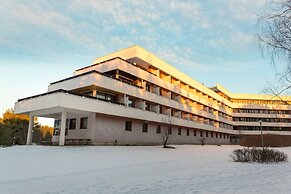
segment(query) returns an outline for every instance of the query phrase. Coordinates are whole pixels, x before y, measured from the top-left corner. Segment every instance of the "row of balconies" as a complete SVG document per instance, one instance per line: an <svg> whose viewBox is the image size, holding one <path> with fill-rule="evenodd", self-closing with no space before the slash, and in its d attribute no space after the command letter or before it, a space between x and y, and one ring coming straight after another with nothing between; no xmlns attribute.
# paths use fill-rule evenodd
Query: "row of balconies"
<svg viewBox="0 0 291 194"><path fill-rule="evenodd" d="M265 122L269 122L278 123L276 122L283 123L291 123L291 119L281 118L263 118L247 117L234 117L233 120L234 121L250 122L258 122L260 121Z"/></svg>
<svg viewBox="0 0 291 194"><path fill-rule="evenodd" d="M217 128L220 127L228 129L232 129L232 125L230 124L231 122L225 118L219 120L223 120L227 123L224 123L220 121L218 121L218 115L212 115L214 116L212 119L191 113L182 111L174 108L165 106L155 103L150 102L130 96L122 94L118 94L120 95L116 95L116 102L120 104L124 104L124 105L129 107L138 108L142 110L154 112L158 114L161 114L168 115L182 119L190 120L195 122L202 123L207 125L211 125ZM99 92L93 92L92 90L91 94L94 94ZM206 116L205 113L204 116Z"/></svg>
<svg viewBox="0 0 291 194"><path fill-rule="evenodd" d="M167 115L172 114L172 112L170 113L166 111L163 111L163 109L170 109L165 106L170 105L174 110L175 114L180 115L179 111L180 113L181 111L181 115L188 115L190 114L199 115L207 119L203 119L203 123L211 123L209 124L213 123L206 120L218 120L224 122L227 126L231 124L232 124L230 116L210 107L208 107L198 102L193 101L190 99L180 95L151 84L147 84L144 80L142 84L149 85L145 87L148 92L152 94L155 94L160 96L165 97L169 100L179 103L179 105L175 106L174 103L162 103L163 105L156 104L165 100L160 99L159 101L158 99L147 103L154 104L149 106L147 109L150 109L158 113L161 105L162 113L166 112ZM106 79L103 81L95 76L95 80L99 80L100 85L101 84L107 82ZM145 95L147 96L144 101L146 101L150 100L150 95ZM85 80L87 79L82 79L82 83L86 83ZM222 119L227 119L230 121L225 121ZM140 88L139 88L135 88L133 89L140 90ZM186 112L182 114L185 110L190 112ZM190 116L182 116L185 117L192 117ZM121 86L123 83L121 84L116 84ZM110 84L111 86L115 84L114 82L114 84ZM111 89L114 91L117 89ZM140 105L136 106L140 108ZM141 98L144 97L142 94ZM178 108L177 112L175 109ZM97 76L102 76L101 74ZM185 106L180 106L184 104ZM149 108L152 106L154 108ZM137 93L141 93L139 92L134 92ZM163 106L165 107L167 108L163 108ZM194 112L192 112L193 110L194 108ZM217 118L220 117L220 119Z"/></svg>
<svg viewBox="0 0 291 194"><path fill-rule="evenodd" d="M190 99L173 92L160 87L149 83L145 81L142 81L139 83L141 87L145 88L146 91L162 96L175 101L182 104L185 104L201 111L207 112L214 115L217 115L226 119L231 120L231 116L221 111L219 111L211 107L204 105L203 104ZM225 111L228 112L230 115L231 113L231 108Z"/></svg>
<svg viewBox="0 0 291 194"><path fill-rule="evenodd" d="M227 114L231 115L231 110L230 106L231 102L223 99L222 100L218 100L204 93L175 78L174 77L163 72L150 66L149 69L145 70L141 69L136 66L133 66L132 64L120 59L116 59L107 63L104 63L94 67L94 69L103 73L118 69L118 70L126 72L132 75L136 75L138 79L134 80L134 84L149 89L152 93L155 87L156 88L154 92L161 93L156 90L161 90L157 88L160 88L175 93L186 98L192 99L194 101L199 102L205 105L221 111ZM218 94L217 95L218 98L222 98ZM213 92L213 91L209 89L209 92Z"/></svg>
<svg viewBox="0 0 291 194"><path fill-rule="evenodd" d="M243 113L258 114L291 114L291 110L276 110L260 109L233 109L233 113Z"/></svg>

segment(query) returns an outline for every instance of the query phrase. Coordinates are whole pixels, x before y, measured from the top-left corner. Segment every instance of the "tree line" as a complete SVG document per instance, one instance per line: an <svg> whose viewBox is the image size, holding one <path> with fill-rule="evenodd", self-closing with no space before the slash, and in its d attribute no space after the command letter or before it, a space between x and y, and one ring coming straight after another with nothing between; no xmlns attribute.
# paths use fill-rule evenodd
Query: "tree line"
<svg viewBox="0 0 291 194"><path fill-rule="evenodd" d="M29 116L27 115L15 115L13 109L7 109L0 120L0 146L24 145L26 144L27 133L29 124ZM50 142L52 137L53 129L54 128L44 125L40 125L37 118L36 117L34 121L33 132L33 142L37 144L41 144L45 142Z"/></svg>

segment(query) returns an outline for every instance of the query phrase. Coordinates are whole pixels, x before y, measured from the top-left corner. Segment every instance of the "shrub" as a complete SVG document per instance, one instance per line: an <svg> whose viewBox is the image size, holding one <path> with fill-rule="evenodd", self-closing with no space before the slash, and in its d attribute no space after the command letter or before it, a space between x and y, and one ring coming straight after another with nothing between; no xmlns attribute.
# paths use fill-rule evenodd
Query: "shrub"
<svg viewBox="0 0 291 194"><path fill-rule="evenodd" d="M234 162L249 162L266 163L270 163L287 162L288 160L288 155L285 153L274 149L264 148L245 148L241 149L235 149L231 155L231 159L232 158Z"/></svg>

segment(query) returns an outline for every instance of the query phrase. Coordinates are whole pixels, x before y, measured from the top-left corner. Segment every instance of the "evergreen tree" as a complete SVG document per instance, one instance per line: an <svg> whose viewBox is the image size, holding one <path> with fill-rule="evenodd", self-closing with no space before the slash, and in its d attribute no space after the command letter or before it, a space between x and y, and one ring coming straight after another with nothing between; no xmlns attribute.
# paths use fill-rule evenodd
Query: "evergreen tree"
<svg viewBox="0 0 291 194"><path fill-rule="evenodd" d="M11 131L9 129L5 128L5 127L1 122L0 124L0 146L10 146L12 144L12 140Z"/></svg>
<svg viewBox="0 0 291 194"><path fill-rule="evenodd" d="M29 123L29 116L25 115L16 115L12 109L9 109L3 114L3 118L0 119L0 146L2 145L6 146L13 145L25 145L26 143L28 129ZM43 140L44 141L51 141L51 140L53 129L52 127L45 126L41 126L38 122L37 118L36 117L34 121L33 132L33 142L37 144L41 144Z"/></svg>

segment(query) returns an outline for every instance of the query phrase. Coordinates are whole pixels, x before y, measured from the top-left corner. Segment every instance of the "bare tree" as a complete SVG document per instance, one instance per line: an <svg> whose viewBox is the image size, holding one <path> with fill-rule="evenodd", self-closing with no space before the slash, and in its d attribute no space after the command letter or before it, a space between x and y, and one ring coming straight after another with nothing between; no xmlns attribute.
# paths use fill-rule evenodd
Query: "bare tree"
<svg viewBox="0 0 291 194"><path fill-rule="evenodd" d="M291 88L291 0L278 0L280 1L271 2L272 8L268 13L260 17L258 21L258 27L259 31L257 34L257 38L259 42L260 47L263 53L270 55L272 64L281 67L277 76L278 80L275 86L271 87L269 92L278 96L282 94Z"/></svg>
<svg viewBox="0 0 291 194"><path fill-rule="evenodd" d="M161 135L163 143L163 148L169 148L171 147L167 145L169 144L167 144L169 139L170 139L172 132L173 118L170 116L167 117L163 119L163 123L165 123L165 127L164 125L161 129Z"/></svg>
<svg viewBox="0 0 291 194"><path fill-rule="evenodd" d="M206 136L205 138L203 131L199 131L203 134L202 135L198 140L201 144L203 147L204 145L206 140Z"/></svg>

